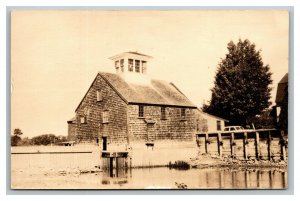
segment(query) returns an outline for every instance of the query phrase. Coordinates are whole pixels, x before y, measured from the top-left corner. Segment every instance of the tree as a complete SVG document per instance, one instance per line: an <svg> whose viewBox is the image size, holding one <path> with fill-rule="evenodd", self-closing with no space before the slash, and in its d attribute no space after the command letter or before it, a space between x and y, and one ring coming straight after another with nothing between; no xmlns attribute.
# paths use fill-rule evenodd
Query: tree
<svg viewBox="0 0 300 201"><path fill-rule="evenodd" d="M14 135L21 136L23 134L21 130L22 129L16 128L14 130Z"/></svg>
<svg viewBox="0 0 300 201"><path fill-rule="evenodd" d="M41 135L34 137L31 139L31 143L34 145L42 145L57 144L62 141L60 140L61 139L53 134L44 134L42 135Z"/></svg>
<svg viewBox="0 0 300 201"><path fill-rule="evenodd" d="M17 146L21 140L21 137L19 137L23 134L21 130L22 129L16 128L15 128L12 136L11 137L11 146Z"/></svg>
<svg viewBox="0 0 300 201"><path fill-rule="evenodd" d="M229 120L231 125L245 125L247 120L261 114L263 110L269 107L271 103L269 102L271 89L270 84L272 83L271 76L272 74L268 65L264 65L260 53L262 51L255 51L255 45L248 40L247 39L243 41L240 39L236 45L233 41L229 42L227 47L228 51L225 58L219 63L214 82L214 87L211 89L212 95L209 105L204 104L202 109L206 112Z"/></svg>
<svg viewBox="0 0 300 201"><path fill-rule="evenodd" d="M256 117L252 117L248 118L246 123L249 125L254 125L256 129L270 129L275 128L274 119L275 118L271 115L272 109L266 109L259 115L254 116Z"/></svg>

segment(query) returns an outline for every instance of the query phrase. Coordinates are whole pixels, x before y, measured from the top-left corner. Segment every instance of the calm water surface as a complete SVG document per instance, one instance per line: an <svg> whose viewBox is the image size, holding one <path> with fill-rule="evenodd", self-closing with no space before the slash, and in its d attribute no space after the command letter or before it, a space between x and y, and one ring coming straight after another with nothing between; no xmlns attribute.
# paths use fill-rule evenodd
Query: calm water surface
<svg viewBox="0 0 300 201"><path fill-rule="evenodd" d="M149 168L145 169L134 169L126 171L124 170L116 173L116 171L112 174L108 171L103 172L101 178L101 186L111 187L114 188L118 186L122 188L126 187L133 188L176 188L176 184L184 183L188 188L199 189L265 189L263 188L272 189L282 189L287 188L287 172L285 171L273 169L245 170L218 169L214 168L210 169L200 169L178 170L166 168Z"/></svg>
<svg viewBox="0 0 300 201"><path fill-rule="evenodd" d="M58 174L59 170L63 170L75 168L84 169L94 166L95 160L87 154L82 154L78 155L72 154L59 155L53 154L22 154L20 155L16 154L11 156L12 180L12 185L16 188L60 188L77 189L81 188L86 189L134 189L157 188L177 188L177 184L183 183L189 189L282 189L287 188L287 171L279 169L241 169L235 170L229 169L219 169L215 168L209 169L196 169L182 170L170 169L166 167L160 168L149 168L121 170L117 171L114 169L112 173L107 170L99 173L75 174L70 174L62 175ZM53 171L48 174L48 170Z"/></svg>

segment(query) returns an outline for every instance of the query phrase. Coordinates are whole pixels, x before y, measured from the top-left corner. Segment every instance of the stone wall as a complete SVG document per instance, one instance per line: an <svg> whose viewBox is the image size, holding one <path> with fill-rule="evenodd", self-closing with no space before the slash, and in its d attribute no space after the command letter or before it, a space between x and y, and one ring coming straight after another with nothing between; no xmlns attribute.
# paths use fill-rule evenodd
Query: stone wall
<svg viewBox="0 0 300 201"><path fill-rule="evenodd" d="M164 119L161 118L161 106L152 106L144 105L144 118L138 117L139 105L128 105L128 128L129 138L131 142L134 141L169 140L189 141L193 140L193 138L196 132L196 128L195 109L186 108L186 114L185 118L181 118L181 108L177 107L166 107L166 118Z"/></svg>
<svg viewBox="0 0 300 201"><path fill-rule="evenodd" d="M82 142L96 142L98 138L100 143L102 136L107 136L107 140L108 144L114 143L119 144L123 144L127 142L127 105L102 77L98 74L92 85L83 100L76 112L77 127L76 131L77 141ZM103 111L108 111L108 123L103 122ZM102 95L102 100L97 102L97 91L100 91ZM81 117L86 117L86 123L81 123Z"/></svg>

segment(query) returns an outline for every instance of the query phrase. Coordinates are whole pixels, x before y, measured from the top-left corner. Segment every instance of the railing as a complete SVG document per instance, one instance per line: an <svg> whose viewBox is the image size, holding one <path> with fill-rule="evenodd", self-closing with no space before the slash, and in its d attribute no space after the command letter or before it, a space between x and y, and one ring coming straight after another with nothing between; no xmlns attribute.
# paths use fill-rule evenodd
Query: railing
<svg viewBox="0 0 300 201"><path fill-rule="evenodd" d="M249 130L229 131L225 131L205 133L200 133L196 134L196 141L199 148L200 154L206 153L213 154L221 156L230 156L234 158L245 159L245 160L254 159L258 160L262 159L273 160L282 160L286 161L288 153L288 137L282 132L278 130L272 129L260 129L256 130Z"/></svg>

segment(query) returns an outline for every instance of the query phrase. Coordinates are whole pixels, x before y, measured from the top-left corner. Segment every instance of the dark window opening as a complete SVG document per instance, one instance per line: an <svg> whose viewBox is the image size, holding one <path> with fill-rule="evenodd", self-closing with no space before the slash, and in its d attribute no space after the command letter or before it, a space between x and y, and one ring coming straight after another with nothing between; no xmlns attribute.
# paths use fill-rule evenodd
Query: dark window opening
<svg viewBox="0 0 300 201"><path fill-rule="evenodd" d="M115 68L118 69L119 67L119 60L117 61L115 61Z"/></svg>
<svg viewBox="0 0 300 201"><path fill-rule="evenodd" d="M121 59L120 61L120 65L121 69L124 69L124 59Z"/></svg>
<svg viewBox="0 0 300 201"><path fill-rule="evenodd" d="M144 117L144 106L143 105L139 105L139 111L138 116L140 117Z"/></svg>
<svg viewBox="0 0 300 201"><path fill-rule="evenodd" d="M146 71L147 66L146 65L147 62L146 61L142 61L142 73L145 73Z"/></svg>
<svg viewBox="0 0 300 201"><path fill-rule="evenodd" d="M220 131L221 129L221 121L217 120L217 130Z"/></svg>
<svg viewBox="0 0 300 201"><path fill-rule="evenodd" d="M186 109L185 108L181 108L181 118L185 118L186 116Z"/></svg>
<svg viewBox="0 0 300 201"><path fill-rule="evenodd" d="M166 119L166 108L165 107L161 107L161 119Z"/></svg>
<svg viewBox="0 0 300 201"><path fill-rule="evenodd" d="M133 59L128 59L128 70L129 72L133 72Z"/></svg>
<svg viewBox="0 0 300 201"><path fill-rule="evenodd" d="M138 72L139 74L140 70L140 61L139 60L135 60L135 72Z"/></svg>
<svg viewBox="0 0 300 201"><path fill-rule="evenodd" d="M105 151L107 150L107 137L102 137L102 150Z"/></svg>

